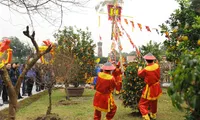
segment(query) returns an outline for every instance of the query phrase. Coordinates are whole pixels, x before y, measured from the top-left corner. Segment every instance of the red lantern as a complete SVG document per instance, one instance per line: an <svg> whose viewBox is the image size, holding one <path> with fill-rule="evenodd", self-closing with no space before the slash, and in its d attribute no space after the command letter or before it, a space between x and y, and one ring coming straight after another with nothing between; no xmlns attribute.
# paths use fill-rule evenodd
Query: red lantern
<svg viewBox="0 0 200 120"><path fill-rule="evenodd" d="M112 20L111 21L115 18L116 15L118 21L121 21L121 13L122 7L118 6L117 5L115 11L114 9L114 5L109 5L107 6L108 10L108 20Z"/></svg>

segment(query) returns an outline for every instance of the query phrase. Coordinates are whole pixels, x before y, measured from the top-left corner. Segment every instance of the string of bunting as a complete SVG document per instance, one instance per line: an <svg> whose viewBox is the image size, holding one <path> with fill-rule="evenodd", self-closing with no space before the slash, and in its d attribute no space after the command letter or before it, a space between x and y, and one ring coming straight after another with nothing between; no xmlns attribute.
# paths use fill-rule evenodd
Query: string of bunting
<svg viewBox="0 0 200 120"><path fill-rule="evenodd" d="M119 25L117 24L116 28L119 29L119 33L117 33L113 32L113 36L116 36L114 37L115 39L116 40L112 42L111 49L112 52L114 50L116 46L115 42L116 41L119 39L117 38L124 35L124 33L125 33L129 41L133 47L134 48L136 49L136 52L138 56L140 56L140 52L137 47L133 42L130 36L124 28L120 22ZM122 45L119 45L120 50L123 50ZM121 31L119 28L120 25ZM123 31L125 32L122 32Z"/></svg>
<svg viewBox="0 0 200 120"><path fill-rule="evenodd" d="M133 42L130 36L126 31L122 25L123 24L119 23L121 28L125 33L129 40L129 41L133 47L134 48L136 49L136 52L139 57L140 55L140 53L137 47Z"/></svg>
<svg viewBox="0 0 200 120"><path fill-rule="evenodd" d="M130 24L132 26L132 30L133 32L136 27L136 26L141 30L139 31L143 31L145 28L148 32L152 32L152 30L154 30L158 33L156 34L160 34L158 29L156 28L151 28L150 26L146 25L142 25L141 23L137 23L132 20L128 20L127 18L124 18L124 22L128 25ZM101 18L102 17L98 16L98 27L100 27L101 23ZM166 31L165 35L168 36L168 34Z"/></svg>
<svg viewBox="0 0 200 120"><path fill-rule="evenodd" d="M136 23L132 20L127 20L129 19L124 18L124 21L128 26L129 24L130 23L132 27L132 30L133 32L136 26L137 25L141 32L144 28L145 29L149 32L152 32L152 30L156 30L157 34L159 34L159 32L157 28L151 28L148 26L143 25L140 23Z"/></svg>

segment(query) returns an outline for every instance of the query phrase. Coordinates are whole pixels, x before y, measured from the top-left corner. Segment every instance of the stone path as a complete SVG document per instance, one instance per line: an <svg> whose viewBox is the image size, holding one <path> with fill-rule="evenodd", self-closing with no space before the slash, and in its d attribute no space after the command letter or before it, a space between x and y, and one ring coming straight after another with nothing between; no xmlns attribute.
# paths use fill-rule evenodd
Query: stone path
<svg viewBox="0 0 200 120"><path fill-rule="evenodd" d="M32 92L33 95L39 93L39 92L36 92L36 86L34 84ZM8 107L8 104L3 104L3 106L0 106L0 111ZM25 99L29 96L23 96L23 99L19 99L18 101L20 101ZM2 100L2 96L0 96L0 104L4 103L3 102ZM21 90L22 91L22 87ZM39 91L41 92L43 91ZM22 93L23 92L21 92L21 93Z"/></svg>
<svg viewBox="0 0 200 120"><path fill-rule="evenodd" d="M44 91L45 90L39 91L41 92L36 92L36 87L34 84L32 91L32 95L37 94ZM0 111L6 108L8 108L8 104L4 104L3 106L0 106ZM23 100L29 97L27 96L21 96L24 98L22 99L17 100L19 101ZM53 87L63 87L64 89L64 85L56 85ZM0 96L0 104L2 104L3 103L2 98L2 96ZM21 91L22 94L22 88L20 89Z"/></svg>

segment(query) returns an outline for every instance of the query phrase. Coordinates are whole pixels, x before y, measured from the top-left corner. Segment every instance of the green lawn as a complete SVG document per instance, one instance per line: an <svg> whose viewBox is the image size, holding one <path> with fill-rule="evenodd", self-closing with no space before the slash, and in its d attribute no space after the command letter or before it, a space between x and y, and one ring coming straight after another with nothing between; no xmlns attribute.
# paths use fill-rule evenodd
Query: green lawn
<svg viewBox="0 0 200 120"><path fill-rule="evenodd" d="M52 112L55 113L59 114L62 119L63 117L63 120L93 120L93 112L94 110L92 105L93 101L93 96L95 91L90 89L85 89L85 91L83 97L75 97L71 98L71 101L65 101L65 93L63 89L58 89L53 92L52 101L53 99L53 108ZM43 96L37 101L27 106L20 109L17 113L17 120L31 120L35 118L40 115L45 114L47 108L48 102L48 96L46 95L44 96ZM165 90L164 89L164 93L160 99L158 105L158 116L157 120L183 120L184 118L184 113L182 113L174 108L171 103L170 99L167 95ZM119 97L115 97L115 101L118 107L117 113L116 114L113 120L143 120L139 117L135 117L131 116L131 109L127 108L123 108L122 101L117 98ZM65 105L59 103L63 102ZM105 113L103 113L103 116L105 116Z"/></svg>

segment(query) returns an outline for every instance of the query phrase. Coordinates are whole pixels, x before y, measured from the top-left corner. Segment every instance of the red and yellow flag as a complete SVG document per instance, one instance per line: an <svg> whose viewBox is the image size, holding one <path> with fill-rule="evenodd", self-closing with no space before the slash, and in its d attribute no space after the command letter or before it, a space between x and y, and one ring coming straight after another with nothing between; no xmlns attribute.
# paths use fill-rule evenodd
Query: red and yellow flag
<svg viewBox="0 0 200 120"><path fill-rule="evenodd" d="M142 30L142 25L139 23L137 23L139 28L140 28L141 32Z"/></svg>

